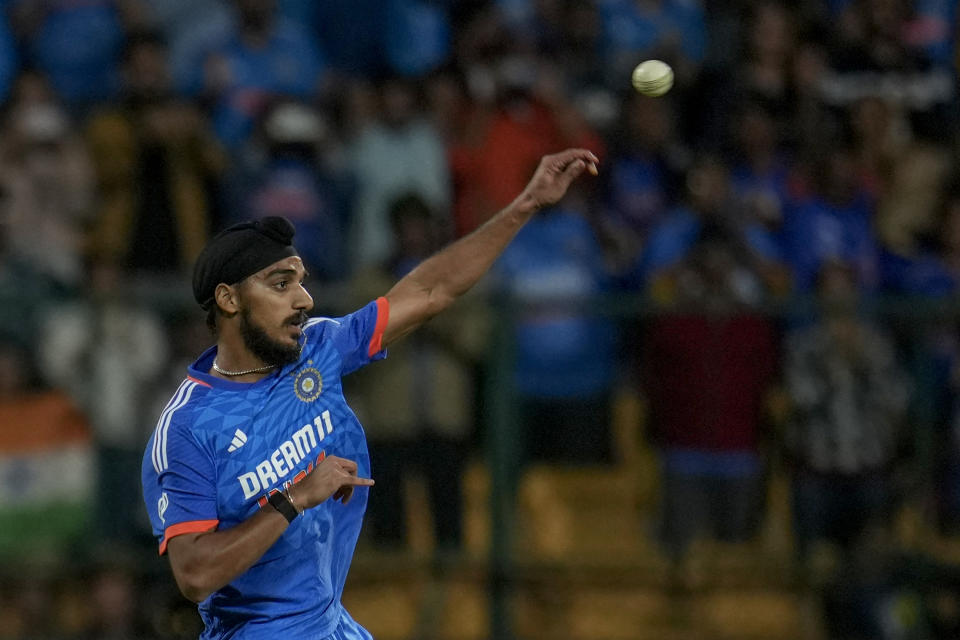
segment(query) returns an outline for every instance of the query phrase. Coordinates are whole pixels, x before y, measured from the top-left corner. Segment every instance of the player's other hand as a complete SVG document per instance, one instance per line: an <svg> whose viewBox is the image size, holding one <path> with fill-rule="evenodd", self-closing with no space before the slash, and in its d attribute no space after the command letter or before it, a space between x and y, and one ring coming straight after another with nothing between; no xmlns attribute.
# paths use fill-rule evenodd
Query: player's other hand
<svg viewBox="0 0 960 640"><path fill-rule="evenodd" d="M336 456L327 456L301 481L290 488L291 494L297 507L308 509L318 505L331 497L345 504L351 499L355 486L374 486L374 480L357 476L358 467L356 462Z"/></svg>
<svg viewBox="0 0 960 640"><path fill-rule="evenodd" d="M534 175L524 190L521 198L531 201L537 209L555 204L564 196L572 182L586 170L593 175L598 175L597 166L599 161L596 155L587 149L569 149L559 153L545 156L541 160Z"/></svg>

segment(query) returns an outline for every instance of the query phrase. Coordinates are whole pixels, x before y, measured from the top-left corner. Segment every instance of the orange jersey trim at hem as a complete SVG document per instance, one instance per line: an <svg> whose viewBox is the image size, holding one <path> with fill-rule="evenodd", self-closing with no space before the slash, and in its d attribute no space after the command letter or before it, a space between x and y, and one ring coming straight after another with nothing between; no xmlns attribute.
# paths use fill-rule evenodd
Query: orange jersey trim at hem
<svg viewBox="0 0 960 640"><path fill-rule="evenodd" d="M184 522L172 525L165 530L164 537L159 546L159 556L165 553L169 540L179 535L190 533L205 533L213 530L219 525L219 520L215 519L213 520L204 520Z"/></svg>
<svg viewBox="0 0 960 640"><path fill-rule="evenodd" d="M380 297L376 300L377 306L377 319L373 334L368 349L368 357L372 357L382 350L382 344L383 334L386 328L389 318L389 301L384 297Z"/></svg>

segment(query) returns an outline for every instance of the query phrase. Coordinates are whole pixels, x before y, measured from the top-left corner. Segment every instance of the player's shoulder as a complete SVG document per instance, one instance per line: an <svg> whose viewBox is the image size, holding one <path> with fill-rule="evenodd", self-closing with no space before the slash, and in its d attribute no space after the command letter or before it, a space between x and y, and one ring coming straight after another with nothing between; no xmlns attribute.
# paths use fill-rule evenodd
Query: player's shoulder
<svg viewBox="0 0 960 640"><path fill-rule="evenodd" d="M209 384L188 376L181 382L160 414L149 443L145 458L145 464L148 457L155 472L160 475L170 463L168 453L172 443L180 436L192 434L194 425L201 410L205 409L207 404L206 399L210 389Z"/></svg>
<svg viewBox="0 0 960 640"><path fill-rule="evenodd" d="M338 332L344 328L345 319L336 317L319 317L311 317L304 325L304 333L306 341L306 350L313 351L319 348L320 346L334 338Z"/></svg>
<svg viewBox="0 0 960 640"><path fill-rule="evenodd" d="M209 383L192 376L186 376L179 384L162 411L160 417L161 421L170 416L178 415L183 416L206 404L207 396L212 387Z"/></svg>
<svg viewBox="0 0 960 640"><path fill-rule="evenodd" d="M376 317L378 306L382 302L375 300L352 312L342 316L336 317L319 316L310 318L304 325L304 329L307 334L308 338L320 338L329 337L340 331L350 330L351 326L359 321L367 314Z"/></svg>
<svg viewBox="0 0 960 640"><path fill-rule="evenodd" d="M339 317L323 317L319 316L310 318L304 325L304 330L308 335L321 336L328 331L335 330L343 324L345 318Z"/></svg>

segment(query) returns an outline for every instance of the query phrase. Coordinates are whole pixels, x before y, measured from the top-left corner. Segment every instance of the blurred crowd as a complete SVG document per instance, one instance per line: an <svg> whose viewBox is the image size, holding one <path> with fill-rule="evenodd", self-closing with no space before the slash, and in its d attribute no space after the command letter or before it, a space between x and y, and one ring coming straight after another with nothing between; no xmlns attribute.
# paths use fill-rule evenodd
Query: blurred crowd
<svg viewBox="0 0 960 640"><path fill-rule="evenodd" d="M611 465L621 458L611 431L613 399L625 389L644 400L644 436L660 455L660 537L666 555L677 559L700 536L742 541L757 535L771 464L790 473L794 546L801 561L824 539L851 553L865 537L877 539L903 500L924 500L932 527L948 535L960 532L960 318L955 304L960 280L960 185L957 4L951 0L459 0L3 0L0 4L0 480L0 518L20 519L24 509L89 500L93 509L63 530L104 545L150 545L137 481L143 444L187 363L212 341L186 295L191 263L212 232L236 220L279 214L293 220L320 314L344 313L377 296L434 250L476 228L521 191L541 156L569 146L588 147L602 158L600 177L581 180L562 203L530 222L477 291L353 380L350 397L368 433L378 484L370 505L368 534L376 546L404 548L403 477L415 469L426 476L437 547L453 551L462 545L462 472L489 412L480 400L499 304L511 299L513 384L521 462ZM676 71L676 86L664 98L645 98L629 87L630 70L649 57L663 59ZM33 481L33 465L57 464L70 491ZM600 300L642 300L640 315L600 313ZM125 578L106 570L97 583L109 598ZM0 636L18 637L29 615L0 623ZM18 544L0 538L0 549L11 554Z"/></svg>

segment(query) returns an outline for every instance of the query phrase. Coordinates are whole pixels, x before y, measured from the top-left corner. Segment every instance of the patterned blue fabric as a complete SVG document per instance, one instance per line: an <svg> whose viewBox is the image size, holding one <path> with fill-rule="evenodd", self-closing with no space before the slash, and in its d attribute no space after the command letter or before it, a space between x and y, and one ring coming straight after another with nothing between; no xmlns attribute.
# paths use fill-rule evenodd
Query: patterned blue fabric
<svg viewBox="0 0 960 640"><path fill-rule="evenodd" d="M385 355L384 351L369 355L370 344L379 345L376 328L382 299L340 319L316 318L307 323L305 347L299 361L253 384L227 381L207 374L216 355L216 346L208 350L189 369L189 375L166 408L145 452L142 475L145 504L162 553L168 534L209 530L212 520L220 531L233 528L256 513L270 493L300 479L326 454L356 460L360 477L371 476L364 431L342 395L341 376ZM367 503L368 488L358 487L348 505L328 500L293 521L281 537L254 566L200 603L199 609L206 626L202 638L325 638L335 634L340 624L343 638L370 638L366 632L350 619L339 602Z"/></svg>

